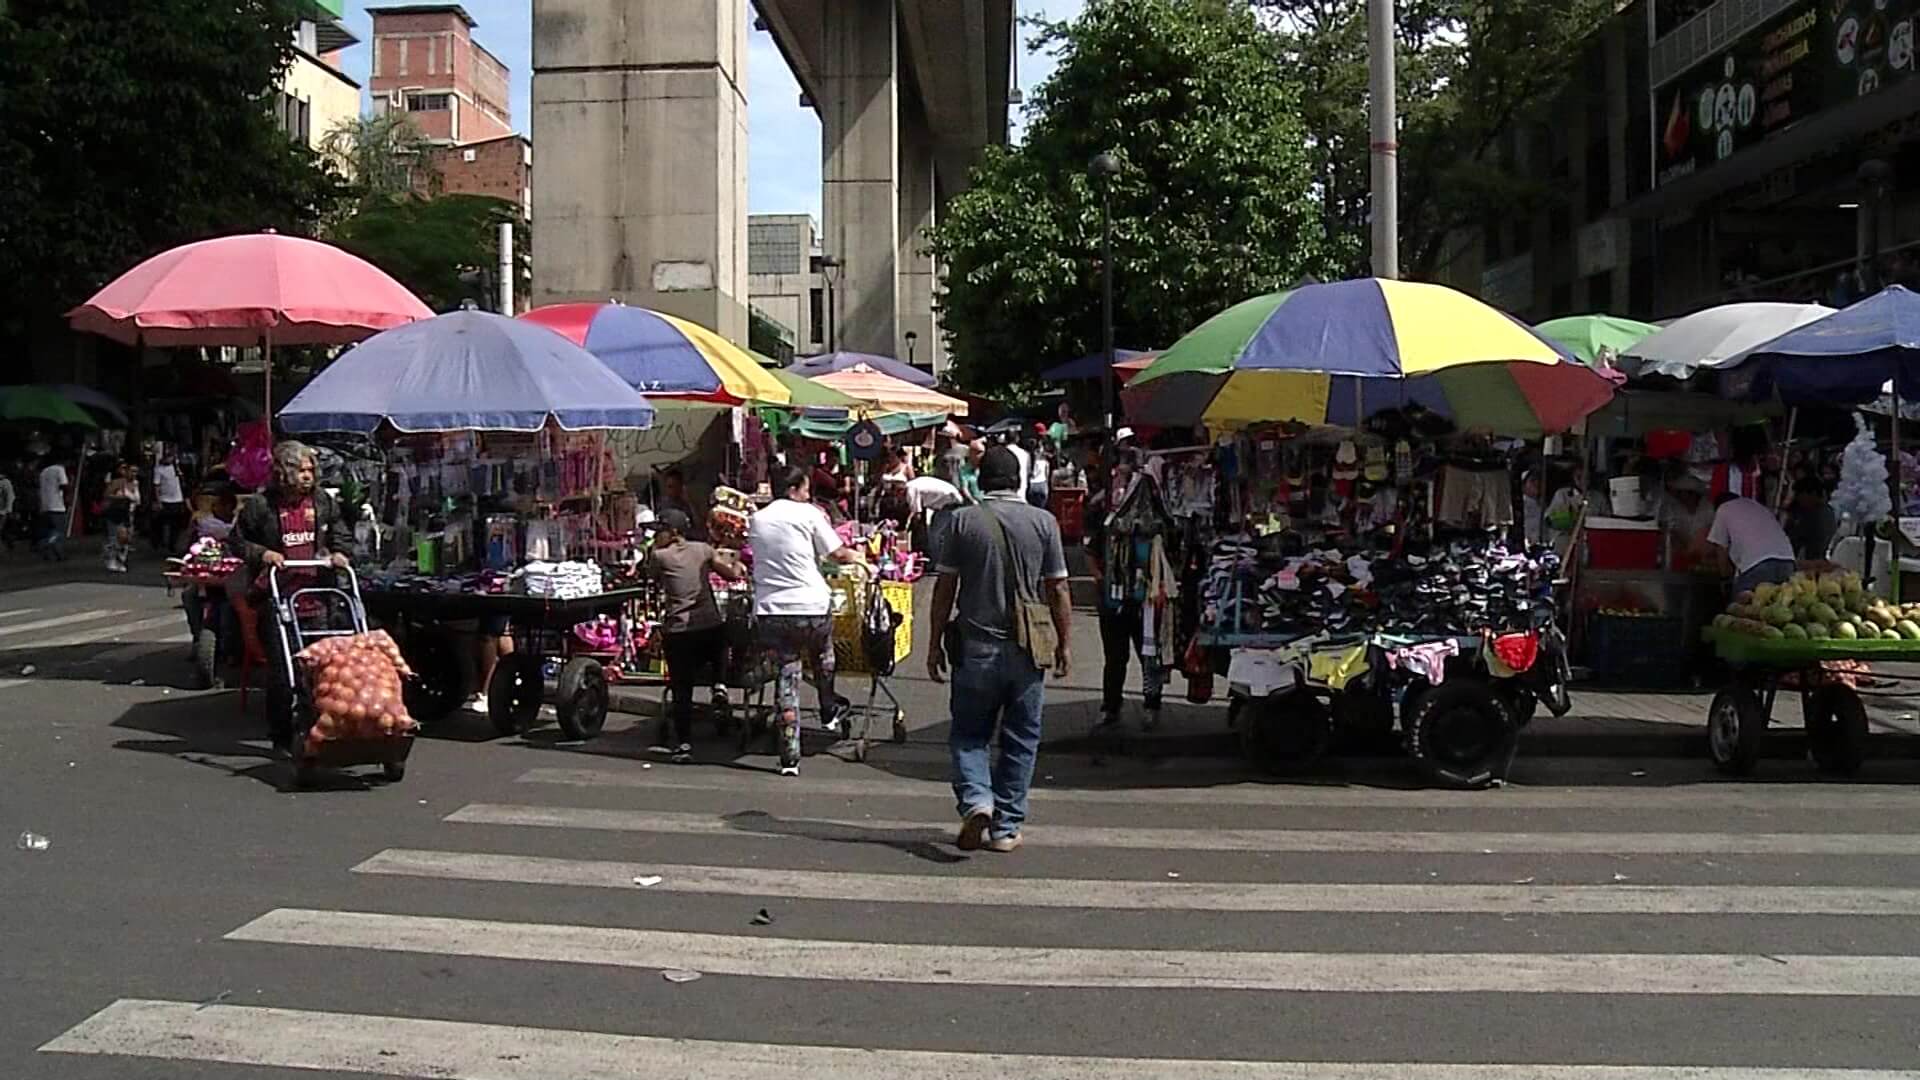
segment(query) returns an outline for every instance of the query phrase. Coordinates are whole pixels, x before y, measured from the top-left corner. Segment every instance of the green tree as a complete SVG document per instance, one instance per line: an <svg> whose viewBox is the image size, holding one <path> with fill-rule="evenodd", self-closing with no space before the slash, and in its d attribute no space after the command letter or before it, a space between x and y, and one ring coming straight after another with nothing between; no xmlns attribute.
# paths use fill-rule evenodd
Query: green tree
<svg viewBox="0 0 1920 1080"><path fill-rule="evenodd" d="M515 253L527 253L528 231L515 203L490 196L451 194L429 199L410 194L369 201L331 230L329 240L382 268L436 311L453 310L468 300L491 311L497 304L498 225L507 221L516 225ZM515 295L528 296L527 260L518 256L520 276Z"/></svg>
<svg viewBox="0 0 1920 1080"><path fill-rule="evenodd" d="M0 335L19 336L43 330L106 282L148 256L183 242L267 227L304 234L338 194L338 177L278 128L269 107L292 54L293 0L144 0L134 3L93 0L16 0L0 14L0 158L7 172L0 199Z"/></svg>
<svg viewBox="0 0 1920 1080"><path fill-rule="evenodd" d="M1618 6L1610 0L1401 0L1396 13L1402 274L1428 277L1444 266L1449 233L1502 214L1527 213L1554 193L1515 174L1502 152L1504 139L1541 114L1580 72L1583 46ZM1301 100L1323 220L1341 257L1344 275L1366 272L1370 207L1367 0L1253 0L1268 18L1294 77L1307 89Z"/></svg>
<svg viewBox="0 0 1920 1080"><path fill-rule="evenodd" d="M1037 25L1036 46L1053 50L1059 66L1026 107L1026 137L1014 148L989 151L974 173L972 186L946 208L929 244L944 272L940 304L959 383L985 393L1018 386L1049 364L1100 349L1102 196L1087 166L1099 152L1115 153L1123 168L1111 181L1117 342L1133 347L1163 346L1231 303L1327 270L1327 247L1315 204L1296 87L1280 68L1274 40L1239 0L1093 0L1076 21Z"/></svg>
<svg viewBox="0 0 1920 1080"><path fill-rule="evenodd" d="M376 115L356 117L340 122L322 138L321 151L348 180L354 204L407 197L416 194L430 197L440 193L443 181L433 143L406 112L396 110Z"/></svg>

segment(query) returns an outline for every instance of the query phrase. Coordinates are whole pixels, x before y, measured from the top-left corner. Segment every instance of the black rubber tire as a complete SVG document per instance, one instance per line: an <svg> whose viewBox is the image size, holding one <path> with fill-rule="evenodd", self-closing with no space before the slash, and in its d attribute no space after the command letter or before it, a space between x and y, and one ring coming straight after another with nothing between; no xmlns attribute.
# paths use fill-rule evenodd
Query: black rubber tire
<svg viewBox="0 0 1920 1080"><path fill-rule="evenodd" d="M210 627L202 627L195 639L193 645L194 664L198 678L197 683L198 688L204 690L216 689L219 685L218 634Z"/></svg>
<svg viewBox="0 0 1920 1080"><path fill-rule="evenodd" d="M568 661L560 673L556 708L559 725L569 738L577 741L591 739L602 730L609 707L609 692L604 670L598 661L585 657L577 657Z"/></svg>
<svg viewBox="0 0 1920 1080"><path fill-rule="evenodd" d="M1235 699L1230 708L1243 752L1250 762L1265 772L1275 775L1295 775L1312 767L1329 750L1334 734L1332 711L1318 697L1302 689L1258 699Z"/></svg>
<svg viewBox="0 0 1920 1080"><path fill-rule="evenodd" d="M390 782L399 782L405 779L406 773L406 765L405 761L383 763L382 768L383 777Z"/></svg>
<svg viewBox="0 0 1920 1080"><path fill-rule="evenodd" d="M463 642L442 631L420 630L409 634L403 653L415 677L406 681L403 688L403 698L410 717L423 726L430 726L446 719L470 697L477 682L476 661L470 648L462 648Z"/></svg>
<svg viewBox="0 0 1920 1080"><path fill-rule="evenodd" d="M1403 721L1410 753L1428 780L1451 787L1466 789L1484 788L1497 779L1504 780L1517 748L1519 731L1505 695L1484 680L1461 676L1408 696Z"/></svg>
<svg viewBox="0 0 1920 1080"><path fill-rule="evenodd" d="M489 720L497 733L503 736L518 735L530 730L537 722L545 691L540 657L530 654L515 653L499 659L487 691Z"/></svg>
<svg viewBox="0 0 1920 1080"><path fill-rule="evenodd" d="M1844 776L1856 775L1864 763L1868 737L1868 719L1863 702L1852 688L1844 686L1827 686L1803 696L1803 704L1808 752L1817 767L1824 772Z"/></svg>
<svg viewBox="0 0 1920 1080"><path fill-rule="evenodd" d="M908 730L904 711L896 710L893 720L893 725L891 733L891 741L897 745L904 745L908 740Z"/></svg>
<svg viewBox="0 0 1920 1080"><path fill-rule="evenodd" d="M1708 725L1709 751L1716 767L1725 775L1748 776L1755 770L1767 725L1767 717L1761 708L1757 695L1745 686L1733 685L1716 694L1709 708Z"/></svg>
<svg viewBox="0 0 1920 1080"><path fill-rule="evenodd" d="M1530 688L1517 680L1502 680L1499 685L1501 694L1505 700L1516 726L1523 728L1533 720L1537 714L1540 703L1538 698Z"/></svg>

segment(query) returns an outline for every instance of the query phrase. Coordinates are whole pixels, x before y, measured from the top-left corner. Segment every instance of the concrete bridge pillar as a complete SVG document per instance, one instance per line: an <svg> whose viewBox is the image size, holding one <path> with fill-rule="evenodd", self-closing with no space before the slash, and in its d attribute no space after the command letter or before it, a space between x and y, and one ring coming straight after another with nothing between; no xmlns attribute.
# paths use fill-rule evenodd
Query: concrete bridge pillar
<svg viewBox="0 0 1920 1080"><path fill-rule="evenodd" d="M914 362L937 376L945 373L945 350L934 315L937 280L935 260L925 252L931 230L937 221L936 163L934 142L920 109L903 110L899 146L899 213L900 339L895 357ZM917 335L912 349L908 348L905 335L910 332Z"/></svg>
<svg viewBox="0 0 1920 1080"><path fill-rule="evenodd" d="M534 163L534 303L614 299L688 318L744 345L747 338L745 5L735 0L534 0L532 131L540 150Z"/></svg>
<svg viewBox="0 0 1920 1080"><path fill-rule="evenodd" d="M820 72L823 163L824 252L842 261L836 309L841 350L905 357L899 317L901 310L901 243L899 55L895 0L835 0L823 5L823 46Z"/></svg>

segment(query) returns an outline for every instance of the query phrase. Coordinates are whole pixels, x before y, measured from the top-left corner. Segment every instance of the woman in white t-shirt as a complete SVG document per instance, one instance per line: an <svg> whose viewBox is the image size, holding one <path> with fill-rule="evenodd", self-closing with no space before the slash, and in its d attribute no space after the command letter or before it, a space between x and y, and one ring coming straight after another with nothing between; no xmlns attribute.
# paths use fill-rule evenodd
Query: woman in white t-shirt
<svg viewBox="0 0 1920 1080"><path fill-rule="evenodd" d="M803 665L812 671L823 726L836 731L831 592L819 567L822 559L844 564L860 561L859 553L844 543L820 508L813 504L809 470L794 467L781 480L780 497L753 514L747 531L753 561L756 631L760 644L779 664L776 694L780 733L780 771L783 776L798 776L800 759L799 688Z"/></svg>

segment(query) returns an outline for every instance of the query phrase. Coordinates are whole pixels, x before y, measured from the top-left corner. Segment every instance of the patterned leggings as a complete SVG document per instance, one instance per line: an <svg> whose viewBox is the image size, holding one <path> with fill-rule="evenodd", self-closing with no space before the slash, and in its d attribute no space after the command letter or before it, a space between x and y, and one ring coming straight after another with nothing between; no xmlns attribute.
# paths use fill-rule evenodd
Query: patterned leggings
<svg viewBox="0 0 1920 1080"><path fill-rule="evenodd" d="M830 616L764 615L755 620L761 645L780 664L776 687L776 705L779 711L782 764L797 764L800 757L799 722L799 693L803 664L812 671L823 724L832 720L836 701L834 689L835 660Z"/></svg>

